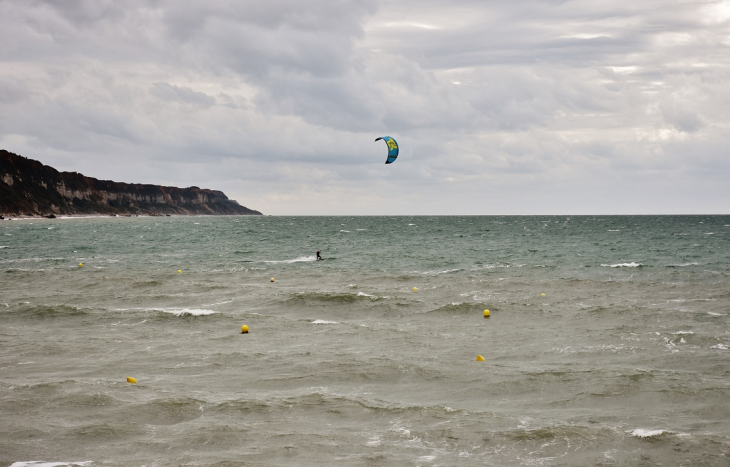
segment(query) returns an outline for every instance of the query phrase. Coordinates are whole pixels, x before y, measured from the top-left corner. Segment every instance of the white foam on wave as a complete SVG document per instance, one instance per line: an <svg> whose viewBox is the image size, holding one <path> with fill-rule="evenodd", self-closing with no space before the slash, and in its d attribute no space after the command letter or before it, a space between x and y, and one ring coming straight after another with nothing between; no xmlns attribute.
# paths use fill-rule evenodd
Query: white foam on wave
<svg viewBox="0 0 730 467"><path fill-rule="evenodd" d="M363 297L374 298L378 298L375 295L367 294L363 292L358 292L357 296Z"/></svg>
<svg viewBox="0 0 730 467"><path fill-rule="evenodd" d="M10 246L1 246L0 244L0 249L10 248L8 247Z"/></svg>
<svg viewBox="0 0 730 467"><path fill-rule="evenodd" d="M153 311L161 311L161 312L173 314L177 316L202 316L209 315L217 313L216 311L204 309L195 309L183 308L181 309L153 309Z"/></svg>
<svg viewBox="0 0 730 467"><path fill-rule="evenodd" d="M274 260L262 261L266 263L283 264L288 264L300 262L312 262L316 261L316 256L302 256L297 258L286 260Z"/></svg>
<svg viewBox="0 0 730 467"><path fill-rule="evenodd" d="M366 443L367 446L375 447L381 445L381 441L380 437L376 435L370 438L369 439Z"/></svg>
<svg viewBox="0 0 730 467"><path fill-rule="evenodd" d="M454 269L441 270L431 271L427 271L420 274L427 275L435 275L446 274L460 271L463 269L456 268Z"/></svg>
<svg viewBox="0 0 730 467"><path fill-rule="evenodd" d="M178 316L203 316L207 315L216 314L217 312L212 310L204 309L178 308L125 308L121 309L116 309L116 311L137 311L160 312L171 314Z"/></svg>
<svg viewBox="0 0 730 467"><path fill-rule="evenodd" d="M15 462L9 467L73 467L77 467L88 466L92 464L92 461L82 461L60 462L33 461L18 461L20 462Z"/></svg>
<svg viewBox="0 0 730 467"><path fill-rule="evenodd" d="M337 324L339 323L335 321L323 320L318 319L311 322L313 323L310 324Z"/></svg>
<svg viewBox="0 0 730 467"><path fill-rule="evenodd" d="M610 229L607 231L612 232L619 232L621 231L617 229L615 230L610 230Z"/></svg>
<svg viewBox="0 0 730 467"><path fill-rule="evenodd" d="M728 315L720 313L712 312L708 312L709 315L716 316L726 316Z"/></svg>
<svg viewBox="0 0 730 467"><path fill-rule="evenodd" d="M711 347L713 349L727 350L729 349L727 345L725 344L717 344Z"/></svg>
<svg viewBox="0 0 730 467"><path fill-rule="evenodd" d="M659 436L666 433L670 433L669 431L661 429L652 430L644 429L636 429L632 431L631 430L630 434L637 437L642 438L647 438Z"/></svg>
<svg viewBox="0 0 730 467"><path fill-rule="evenodd" d="M629 262L631 263L621 263L609 265L610 264L601 264L602 267L609 267L614 268L625 267L629 267L633 268L643 266L643 264L634 262Z"/></svg>

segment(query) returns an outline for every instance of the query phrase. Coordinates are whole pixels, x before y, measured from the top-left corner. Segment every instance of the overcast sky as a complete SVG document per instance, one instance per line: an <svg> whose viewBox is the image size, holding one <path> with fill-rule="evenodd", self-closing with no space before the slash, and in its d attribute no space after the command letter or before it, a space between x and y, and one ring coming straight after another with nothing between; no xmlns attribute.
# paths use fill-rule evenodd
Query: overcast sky
<svg viewBox="0 0 730 467"><path fill-rule="evenodd" d="M386 1L370 0L0 0L0 147L59 169L117 181L219 189L243 205L272 215L375 214L591 214L730 213L730 1L644 0L523 1L461 0ZM385 135L396 137L401 149L397 162L385 166L386 145L374 138Z"/></svg>

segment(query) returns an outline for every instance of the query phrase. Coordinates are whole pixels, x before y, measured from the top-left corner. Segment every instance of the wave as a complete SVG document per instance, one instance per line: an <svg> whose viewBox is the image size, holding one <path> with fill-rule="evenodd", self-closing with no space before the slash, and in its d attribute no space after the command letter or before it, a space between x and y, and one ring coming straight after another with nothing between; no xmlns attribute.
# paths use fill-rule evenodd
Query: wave
<svg viewBox="0 0 730 467"><path fill-rule="evenodd" d="M645 267L643 266L646 266L640 263L633 262L628 263L606 264L601 264L602 267L620 268L624 267L635 268Z"/></svg>
<svg viewBox="0 0 730 467"><path fill-rule="evenodd" d="M318 319L313 321L312 320L311 324L339 324L338 322L334 321L324 320Z"/></svg>
<svg viewBox="0 0 730 467"><path fill-rule="evenodd" d="M671 268L687 267L692 266L697 266L701 264L697 262L688 262L690 263L672 264L665 266Z"/></svg>
<svg viewBox="0 0 730 467"><path fill-rule="evenodd" d="M462 271L465 269L458 268L454 268L454 269L441 270L427 271L420 273L423 275L436 275L447 274Z"/></svg>
<svg viewBox="0 0 730 467"><path fill-rule="evenodd" d="M187 308L168 308L149 307L145 308L118 308L113 311L133 311L150 312L166 314L171 314L179 317L196 316L205 316L219 313L215 311L207 309Z"/></svg>
<svg viewBox="0 0 730 467"><path fill-rule="evenodd" d="M302 256L297 258L285 260L267 260L261 261L265 263L276 264L288 264L302 262L312 262L316 261L316 256L312 255L313 256Z"/></svg>
<svg viewBox="0 0 730 467"><path fill-rule="evenodd" d="M172 397L170 398L158 399L140 404L133 408L132 411L137 414L135 418L137 422L152 425L173 425L186 422L197 419L203 416L204 402L194 399L186 397ZM130 410L128 407L124 410Z"/></svg>
<svg viewBox="0 0 730 467"><path fill-rule="evenodd" d="M89 314L88 309L82 308L67 304L54 304L34 305L26 304L18 309L11 310L4 312L9 314L26 318L55 319L85 316Z"/></svg>
<svg viewBox="0 0 730 467"><path fill-rule="evenodd" d="M641 438L652 438L661 436L665 434L670 434L673 433L667 430L659 429L649 430L651 429L635 429L635 430L628 432L633 436Z"/></svg>
<svg viewBox="0 0 730 467"><path fill-rule="evenodd" d="M59 462L35 461L17 461L10 465L10 467L80 467L91 466L93 463L93 461L63 461Z"/></svg>
<svg viewBox="0 0 730 467"><path fill-rule="evenodd" d="M301 292L295 294L290 300L318 301L323 302L346 303L352 303L361 300L376 301L382 299L379 297L361 292L355 293L316 292Z"/></svg>
<svg viewBox="0 0 730 467"><path fill-rule="evenodd" d="M488 308L488 305L481 303L453 302L446 305L441 306L435 309L428 311L428 313L442 313L440 312L449 313L482 313L485 308Z"/></svg>
<svg viewBox="0 0 730 467"><path fill-rule="evenodd" d="M363 292L359 292L358 291L357 296L362 297L364 297L372 299L377 299L378 297Z"/></svg>
<svg viewBox="0 0 730 467"><path fill-rule="evenodd" d="M172 314L176 316L204 316L218 313L216 311L205 309L176 308L166 308L154 309L154 308L149 311L157 311Z"/></svg>

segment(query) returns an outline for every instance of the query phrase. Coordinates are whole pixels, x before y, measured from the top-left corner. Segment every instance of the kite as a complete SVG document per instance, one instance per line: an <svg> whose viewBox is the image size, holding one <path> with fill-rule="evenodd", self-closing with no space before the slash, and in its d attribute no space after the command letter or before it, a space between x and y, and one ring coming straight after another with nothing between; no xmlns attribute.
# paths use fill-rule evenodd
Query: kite
<svg viewBox="0 0 730 467"><path fill-rule="evenodd" d="M392 137L388 136L384 136L374 140L376 141L381 140L385 141L388 147L388 156L385 164L389 164L395 161L397 157L399 152L399 148L397 143Z"/></svg>

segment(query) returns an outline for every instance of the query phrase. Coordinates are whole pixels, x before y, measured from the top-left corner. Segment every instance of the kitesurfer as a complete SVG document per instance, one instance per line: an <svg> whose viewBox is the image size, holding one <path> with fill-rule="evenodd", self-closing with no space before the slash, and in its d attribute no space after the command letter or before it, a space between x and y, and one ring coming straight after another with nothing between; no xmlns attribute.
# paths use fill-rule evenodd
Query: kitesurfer
<svg viewBox="0 0 730 467"><path fill-rule="evenodd" d="M325 258L322 258L320 251L321 250L317 250L316 255L316 260L322 260Z"/></svg>

